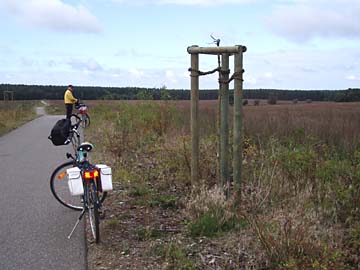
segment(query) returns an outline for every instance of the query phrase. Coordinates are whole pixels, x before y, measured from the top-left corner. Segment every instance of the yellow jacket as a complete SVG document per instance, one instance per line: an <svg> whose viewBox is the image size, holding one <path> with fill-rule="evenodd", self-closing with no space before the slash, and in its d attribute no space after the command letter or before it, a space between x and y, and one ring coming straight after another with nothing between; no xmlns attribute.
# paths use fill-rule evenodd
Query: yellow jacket
<svg viewBox="0 0 360 270"><path fill-rule="evenodd" d="M67 89L64 95L64 103L67 104L73 104L77 102L78 100L75 98L74 97L71 90Z"/></svg>

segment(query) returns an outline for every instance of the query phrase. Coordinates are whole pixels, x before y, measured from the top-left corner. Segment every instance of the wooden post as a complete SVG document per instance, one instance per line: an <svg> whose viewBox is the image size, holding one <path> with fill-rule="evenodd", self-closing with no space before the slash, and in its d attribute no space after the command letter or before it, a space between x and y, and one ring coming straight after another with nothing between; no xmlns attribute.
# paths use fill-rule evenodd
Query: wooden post
<svg viewBox="0 0 360 270"><path fill-rule="evenodd" d="M246 50L246 46L218 47L199 47L195 45L187 48L188 53L191 54L191 125L192 150L191 171L191 177L192 183L197 183L199 175L199 131L198 126L199 86L199 54L222 55L222 63L220 81L220 139L219 148L220 177L221 185L225 188L228 195L228 189L230 185L229 172L229 81L229 56L235 54L234 64L236 73L234 77L234 143L234 154L233 158L234 178L235 184L238 191L240 190L241 181L242 165L243 122L242 107L242 95L243 87L242 80L243 54Z"/></svg>
<svg viewBox="0 0 360 270"><path fill-rule="evenodd" d="M191 79L191 142L192 146L191 169L191 180L193 185L198 181L199 173L199 134L198 121L199 87L199 72L198 74L199 66L199 53L191 53L191 75L190 73ZM198 46L193 46L190 48L195 48Z"/></svg>
<svg viewBox="0 0 360 270"><path fill-rule="evenodd" d="M234 114L233 147L233 162L234 180L236 191L240 196L242 176L242 157L243 135L243 51L246 49L242 49L234 55L234 71L236 75L234 78Z"/></svg>
<svg viewBox="0 0 360 270"><path fill-rule="evenodd" d="M222 53L222 61L220 81L220 180L221 184L225 190L228 194L229 180L229 134L229 84L226 82L229 78L229 53Z"/></svg>
<svg viewBox="0 0 360 270"><path fill-rule="evenodd" d="M206 47L190 46L192 47L188 47L187 51L191 54L195 53L202 54L210 54L217 55L225 53L231 54L238 53L241 48L241 47L244 48L244 46L239 46L221 47Z"/></svg>

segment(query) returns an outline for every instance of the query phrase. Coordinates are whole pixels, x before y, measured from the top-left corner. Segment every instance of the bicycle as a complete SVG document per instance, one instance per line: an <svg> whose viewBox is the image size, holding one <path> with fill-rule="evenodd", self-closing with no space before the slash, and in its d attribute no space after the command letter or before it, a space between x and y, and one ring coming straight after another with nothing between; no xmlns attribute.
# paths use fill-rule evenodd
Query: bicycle
<svg viewBox="0 0 360 270"><path fill-rule="evenodd" d="M70 130L69 135L67 139L64 143L64 145L70 144L71 143L75 154L76 156L77 148L80 144L81 138L81 136L78 130L82 120L77 116L73 114L70 119Z"/></svg>
<svg viewBox="0 0 360 270"><path fill-rule="evenodd" d="M81 118L82 122L82 125L80 125L84 128L88 127L90 124L90 118L87 112L88 108L88 106L82 103L77 103L76 105L75 103L75 108L78 110L77 117Z"/></svg>
<svg viewBox="0 0 360 270"><path fill-rule="evenodd" d="M76 153L74 158L71 153L66 154L67 158L71 158L73 161L66 162L57 167L52 174L50 180L50 185L51 191L54 196L62 205L74 210L82 211L73 229L68 237L70 239L72 235L85 213L88 213L88 218L92 236L97 244L100 240L100 231L99 226L100 220L99 216L102 205L107 195L106 190L112 190L112 183L110 183L111 187L109 187L108 181L104 187L102 171L107 167L110 171L110 182L111 180L111 169L104 165L92 165L87 158L88 153L92 151L93 147L91 143L81 143L76 149Z"/></svg>

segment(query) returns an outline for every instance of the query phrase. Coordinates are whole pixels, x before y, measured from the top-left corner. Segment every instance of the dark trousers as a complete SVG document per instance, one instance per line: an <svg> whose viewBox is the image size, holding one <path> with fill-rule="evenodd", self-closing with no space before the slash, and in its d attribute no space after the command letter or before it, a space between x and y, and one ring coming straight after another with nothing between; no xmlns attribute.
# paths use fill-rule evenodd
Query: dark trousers
<svg viewBox="0 0 360 270"><path fill-rule="evenodd" d="M70 119L72 112L73 108L73 104L65 104L66 110L66 118L69 119Z"/></svg>

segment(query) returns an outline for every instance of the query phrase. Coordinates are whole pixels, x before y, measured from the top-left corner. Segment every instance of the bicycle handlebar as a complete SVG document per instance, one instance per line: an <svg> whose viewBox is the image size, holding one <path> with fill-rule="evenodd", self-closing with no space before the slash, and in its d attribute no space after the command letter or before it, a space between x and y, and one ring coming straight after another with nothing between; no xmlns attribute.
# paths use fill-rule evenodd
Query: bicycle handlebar
<svg viewBox="0 0 360 270"><path fill-rule="evenodd" d="M87 107L89 106L83 103L78 102L78 103L75 104L75 108L78 109L82 107Z"/></svg>

